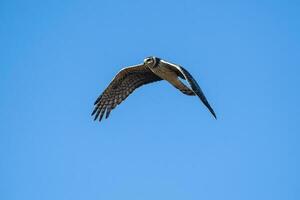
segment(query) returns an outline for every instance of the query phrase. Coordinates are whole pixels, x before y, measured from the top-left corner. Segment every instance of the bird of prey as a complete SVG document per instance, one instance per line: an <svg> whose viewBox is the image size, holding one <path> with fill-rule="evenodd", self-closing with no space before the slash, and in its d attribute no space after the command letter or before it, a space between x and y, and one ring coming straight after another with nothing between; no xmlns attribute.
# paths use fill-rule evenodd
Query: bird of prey
<svg viewBox="0 0 300 200"><path fill-rule="evenodd" d="M202 91L200 87L196 81L188 71L181 66L171 63L157 57L152 56L145 58L143 63L137 65L131 66L124 68L117 74L109 85L104 91L97 99L94 104L94 109L91 116L95 115L94 120L97 120L99 116L99 121L101 121L104 115L108 118L112 110L130 95L134 90L143 85L163 80L167 81L184 94L186 95L193 96L197 95L210 112L216 119L216 114L208 102ZM178 77L187 81L190 87L186 86Z"/></svg>

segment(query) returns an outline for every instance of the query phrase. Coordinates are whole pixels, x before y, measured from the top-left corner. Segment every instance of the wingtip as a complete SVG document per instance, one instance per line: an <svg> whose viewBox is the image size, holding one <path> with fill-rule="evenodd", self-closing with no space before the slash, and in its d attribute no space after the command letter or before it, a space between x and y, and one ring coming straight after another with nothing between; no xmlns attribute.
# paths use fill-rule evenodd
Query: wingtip
<svg viewBox="0 0 300 200"><path fill-rule="evenodd" d="M96 121L98 117L98 114L96 114L94 118L94 121Z"/></svg>
<svg viewBox="0 0 300 200"><path fill-rule="evenodd" d="M217 120L217 117L214 111L211 107L212 106L208 106L208 108L211 113L216 120Z"/></svg>
<svg viewBox="0 0 300 200"><path fill-rule="evenodd" d="M94 103L94 105L98 104L98 103L102 97L102 93L96 100Z"/></svg>
<svg viewBox="0 0 300 200"><path fill-rule="evenodd" d="M92 116L97 112L98 108L96 107L95 107L92 112L91 115Z"/></svg>
<svg viewBox="0 0 300 200"><path fill-rule="evenodd" d="M213 115L216 121L218 119L215 113L213 113Z"/></svg>
<svg viewBox="0 0 300 200"><path fill-rule="evenodd" d="M209 111L213 116L217 121L217 117L213 109L206 100L205 103L204 103L208 109Z"/></svg>

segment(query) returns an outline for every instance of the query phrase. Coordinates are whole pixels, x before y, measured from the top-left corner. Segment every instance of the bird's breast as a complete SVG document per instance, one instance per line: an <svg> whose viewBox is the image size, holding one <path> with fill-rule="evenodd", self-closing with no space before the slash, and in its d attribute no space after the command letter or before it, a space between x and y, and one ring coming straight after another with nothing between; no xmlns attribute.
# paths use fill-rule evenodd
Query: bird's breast
<svg viewBox="0 0 300 200"><path fill-rule="evenodd" d="M165 80L170 81L174 79L177 79L177 74L173 71L167 68L163 67L156 67L158 68L151 69L153 73L154 73L161 78Z"/></svg>

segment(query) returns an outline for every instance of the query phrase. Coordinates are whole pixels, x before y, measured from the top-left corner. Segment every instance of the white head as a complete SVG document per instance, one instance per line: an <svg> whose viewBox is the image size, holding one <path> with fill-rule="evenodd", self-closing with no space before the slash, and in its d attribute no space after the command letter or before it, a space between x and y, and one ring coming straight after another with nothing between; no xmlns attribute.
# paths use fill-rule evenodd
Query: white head
<svg viewBox="0 0 300 200"><path fill-rule="evenodd" d="M144 65L150 68L154 68L158 66L159 58L153 57L155 56L148 56L150 57L146 57L144 60Z"/></svg>

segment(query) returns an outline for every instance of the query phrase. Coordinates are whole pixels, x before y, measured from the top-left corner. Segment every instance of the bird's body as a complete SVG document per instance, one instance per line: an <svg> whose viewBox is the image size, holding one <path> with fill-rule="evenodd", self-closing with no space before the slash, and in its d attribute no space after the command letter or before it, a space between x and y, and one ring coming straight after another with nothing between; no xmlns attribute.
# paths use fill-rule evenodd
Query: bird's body
<svg viewBox="0 0 300 200"><path fill-rule="evenodd" d="M180 90L184 94L192 96L197 95L213 115L216 119L216 115L206 99L201 89L197 83L187 70L180 66L168 62L156 57L147 57L142 64L137 65L128 67L121 70L101 95L97 99L95 103L95 107L92 115L96 114L95 115L95 120L99 117L100 122L106 112L106 118L108 118L111 111L113 109L124 100L137 88L143 85L158 81L165 80L172 84L176 88ZM179 78L187 80L191 88L185 85Z"/></svg>
<svg viewBox="0 0 300 200"><path fill-rule="evenodd" d="M167 81L173 85L174 87L178 89L185 94L190 95L195 95L195 93L179 80L180 75L184 80L184 76L183 76L177 71L172 68L174 67L169 67L166 62L160 60L159 67L151 69L153 73L160 77L162 79Z"/></svg>

